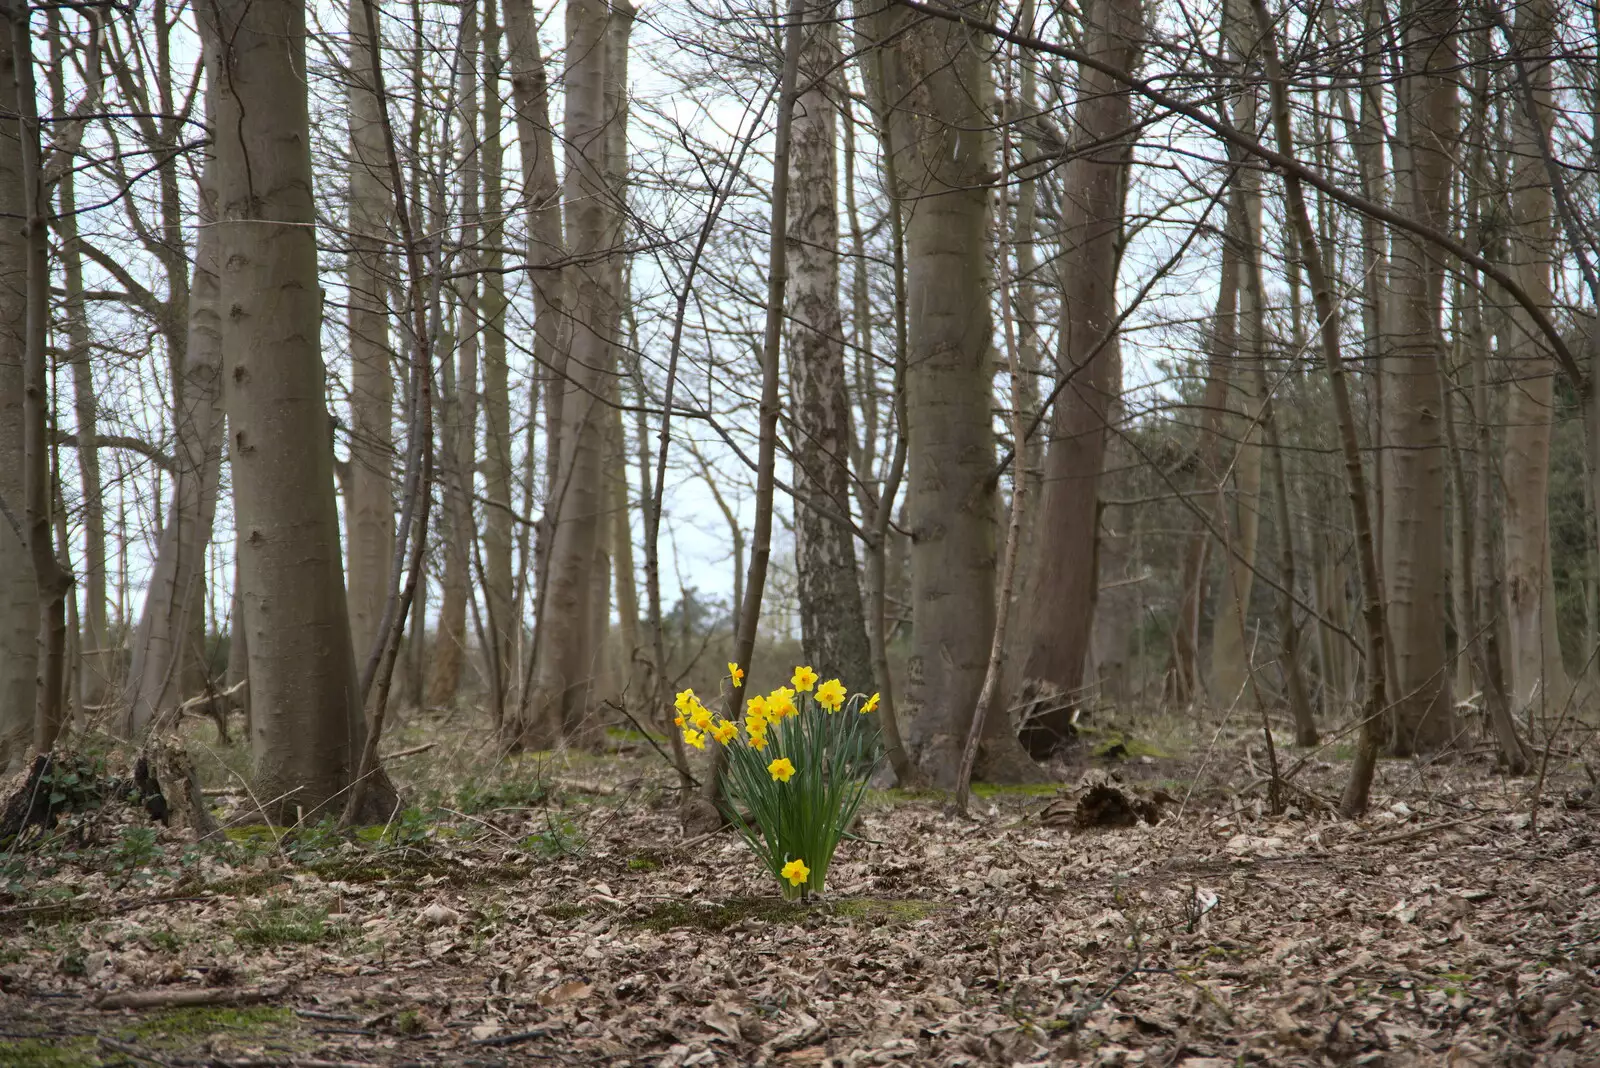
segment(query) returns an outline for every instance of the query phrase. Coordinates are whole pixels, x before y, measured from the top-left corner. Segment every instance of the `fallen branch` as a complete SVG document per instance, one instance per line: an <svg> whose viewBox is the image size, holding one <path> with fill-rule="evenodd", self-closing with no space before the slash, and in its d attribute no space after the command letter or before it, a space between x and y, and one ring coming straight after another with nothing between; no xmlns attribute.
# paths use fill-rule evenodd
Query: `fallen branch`
<svg viewBox="0 0 1600 1068"><path fill-rule="evenodd" d="M472 1040L471 1045L481 1047L505 1047L547 1036L551 1030L547 1028L540 1028L527 1031Z"/></svg>
<svg viewBox="0 0 1600 1068"><path fill-rule="evenodd" d="M391 760L403 757L419 754L435 748L439 744L435 741L426 743L382 756L384 760Z"/></svg>
<svg viewBox="0 0 1600 1068"><path fill-rule="evenodd" d="M1440 822L1374 838L1348 843L1353 846L1371 846L1391 844L1420 837L1455 826L1480 820L1491 813L1480 813L1474 815Z"/></svg>
<svg viewBox="0 0 1600 1068"><path fill-rule="evenodd" d="M101 1010L168 1008L255 1004L282 996L288 987L281 985L276 987L246 990L232 989L219 989L205 990L191 989L130 991L105 995L94 1003Z"/></svg>

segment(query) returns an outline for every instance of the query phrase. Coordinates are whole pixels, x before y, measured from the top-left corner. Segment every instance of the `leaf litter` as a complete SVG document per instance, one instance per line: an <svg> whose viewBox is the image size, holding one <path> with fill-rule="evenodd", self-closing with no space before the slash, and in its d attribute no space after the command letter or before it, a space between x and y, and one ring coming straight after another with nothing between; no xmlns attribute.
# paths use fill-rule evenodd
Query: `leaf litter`
<svg viewBox="0 0 1600 1068"><path fill-rule="evenodd" d="M469 814L440 804L365 836L234 829L222 844L194 844L129 806L65 816L47 847L0 857L0 1064L345 1065L1107 1065L1590 1065L1600 1063L1600 806L1577 772L1553 767L1536 824L1530 818L1531 780L1505 780L1484 763L1383 763L1368 818L1344 821L1311 799L1334 796L1344 766L1311 761L1283 812L1231 784L1249 755L1236 759L1160 759L1067 773L1057 796L994 790L963 821L935 794L874 794L832 868L828 895L812 906L788 904L733 833L683 839L670 778L647 750L498 768L506 782L537 777L541 788L475 792L510 799Z"/></svg>

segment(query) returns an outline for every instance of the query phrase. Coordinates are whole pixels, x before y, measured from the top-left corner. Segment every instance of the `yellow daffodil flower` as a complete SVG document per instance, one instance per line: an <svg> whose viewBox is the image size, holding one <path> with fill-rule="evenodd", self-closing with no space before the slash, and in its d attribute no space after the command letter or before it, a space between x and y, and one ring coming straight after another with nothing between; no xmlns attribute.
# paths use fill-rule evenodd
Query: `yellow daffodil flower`
<svg viewBox="0 0 1600 1068"><path fill-rule="evenodd" d="M763 731L751 731L749 735L749 743L750 747L758 751L764 750L768 743L768 739Z"/></svg>
<svg viewBox="0 0 1600 1068"><path fill-rule="evenodd" d="M763 717L759 717L752 715L746 717L745 724L746 731L751 735L764 734L768 728L768 721Z"/></svg>
<svg viewBox="0 0 1600 1068"><path fill-rule="evenodd" d="M726 745L733 741L738 735L738 727L730 721L724 719L717 722L712 731L712 735L718 743Z"/></svg>
<svg viewBox="0 0 1600 1068"><path fill-rule="evenodd" d="M685 743L695 748L703 750L705 747L705 736L703 732L691 729L686 729L683 733L683 739Z"/></svg>
<svg viewBox="0 0 1600 1068"><path fill-rule="evenodd" d="M687 722L683 714L680 712L674 717L674 721L675 726L682 728L686 726Z"/></svg>
<svg viewBox="0 0 1600 1068"><path fill-rule="evenodd" d="M789 881L792 886L798 886L806 882L810 874L810 870L803 860L797 858L787 863L781 870L781 876Z"/></svg>
<svg viewBox="0 0 1600 1068"><path fill-rule="evenodd" d="M819 677L815 671L809 666L801 666L795 668L791 681L796 692L808 692L815 685Z"/></svg>
<svg viewBox="0 0 1600 1068"><path fill-rule="evenodd" d="M687 712L697 702L693 689L686 689L676 695L675 704L675 708L681 712Z"/></svg>
<svg viewBox="0 0 1600 1068"><path fill-rule="evenodd" d="M750 699L747 705L747 717L765 722L769 717L767 699L759 694Z"/></svg>
<svg viewBox="0 0 1600 1068"><path fill-rule="evenodd" d="M742 686L745 675L745 671L735 663L729 662L728 667L733 686L737 688Z"/></svg>
<svg viewBox="0 0 1600 1068"><path fill-rule="evenodd" d="M837 712L842 706L847 695L847 691L839 679L831 679L821 685L815 692L815 700L830 712Z"/></svg>
<svg viewBox="0 0 1600 1068"><path fill-rule="evenodd" d="M878 708L880 701L880 694L875 692L871 696L860 708L860 712L863 714L874 712Z"/></svg>
<svg viewBox="0 0 1600 1068"><path fill-rule="evenodd" d="M691 713L690 718L696 728L703 731L709 729L712 725L712 717L709 711L702 705L696 702Z"/></svg>
<svg viewBox="0 0 1600 1068"><path fill-rule="evenodd" d="M787 756L776 759L769 764L767 769L773 780L778 782L787 783L795 772L794 766Z"/></svg>
<svg viewBox="0 0 1600 1068"><path fill-rule="evenodd" d="M769 720L776 721L787 716L795 715L798 711L793 699L796 693L786 687L780 687L767 696L766 703L766 715Z"/></svg>

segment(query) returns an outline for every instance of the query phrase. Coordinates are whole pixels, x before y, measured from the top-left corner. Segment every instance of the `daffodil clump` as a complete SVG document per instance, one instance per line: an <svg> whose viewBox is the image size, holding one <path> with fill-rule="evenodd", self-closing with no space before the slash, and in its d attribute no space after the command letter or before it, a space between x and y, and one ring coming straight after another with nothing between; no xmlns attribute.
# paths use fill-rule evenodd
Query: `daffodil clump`
<svg viewBox="0 0 1600 1068"><path fill-rule="evenodd" d="M877 727L865 716L878 708L878 695L850 694L838 678L821 682L811 666L796 667L789 685L747 698L741 723L713 715L689 689L677 695L675 721L689 747L704 749L709 738L727 749L726 808L727 816L778 881L786 898L804 898L823 889L827 871L838 843L859 808L876 761ZM728 674L735 687L742 687L744 672L732 663Z"/></svg>

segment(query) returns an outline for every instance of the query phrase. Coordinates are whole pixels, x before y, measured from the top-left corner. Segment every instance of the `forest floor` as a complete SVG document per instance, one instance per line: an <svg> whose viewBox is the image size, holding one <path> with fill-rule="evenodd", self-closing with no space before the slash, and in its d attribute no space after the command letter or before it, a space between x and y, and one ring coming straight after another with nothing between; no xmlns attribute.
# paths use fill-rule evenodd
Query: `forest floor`
<svg viewBox="0 0 1600 1068"><path fill-rule="evenodd" d="M1091 740L1059 785L981 791L968 821L936 793L873 792L855 840L842 844L824 901L789 907L734 834L684 839L663 761L637 738L613 737L607 752L481 760L463 739L487 735L462 718L409 724L393 746L436 745L391 763L415 806L387 828L345 840L328 829L233 828L223 843L197 844L150 826L139 808L118 805L69 817L28 853L0 853L0 1065L819 1065L1272 1064L1600 1065L1600 800L1580 758L1554 755L1535 810L1533 779L1504 779L1485 758L1382 763L1369 818L1348 822L1329 811L1347 767L1332 747L1304 762L1283 812L1272 815L1261 735L1199 725L1187 746L1167 729ZM1074 822L1087 775L1140 797L1168 795L1159 823L1081 830ZM243 754L210 749L209 725L189 737L218 784ZM111 1007L130 992L166 1003L139 1009ZM184 998L232 1001L182 1008ZM218 798L243 813L246 797Z"/></svg>

